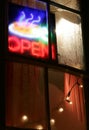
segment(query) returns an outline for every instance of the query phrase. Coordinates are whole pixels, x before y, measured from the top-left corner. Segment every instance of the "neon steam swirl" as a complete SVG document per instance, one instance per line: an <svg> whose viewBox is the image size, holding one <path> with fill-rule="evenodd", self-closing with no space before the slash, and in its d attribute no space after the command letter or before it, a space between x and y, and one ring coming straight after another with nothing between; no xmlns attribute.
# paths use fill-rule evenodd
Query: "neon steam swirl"
<svg viewBox="0 0 89 130"><path fill-rule="evenodd" d="M41 17L39 15L37 20L34 20L33 19L34 17L32 13L31 14L30 13L31 17L27 19L25 19L26 15L25 15L24 11L20 12L22 13L22 15L19 20L21 22L25 20L26 25L28 22L29 24L29 21L32 20L34 21L30 22L31 25L33 25L35 23L39 23L41 21Z"/></svg>

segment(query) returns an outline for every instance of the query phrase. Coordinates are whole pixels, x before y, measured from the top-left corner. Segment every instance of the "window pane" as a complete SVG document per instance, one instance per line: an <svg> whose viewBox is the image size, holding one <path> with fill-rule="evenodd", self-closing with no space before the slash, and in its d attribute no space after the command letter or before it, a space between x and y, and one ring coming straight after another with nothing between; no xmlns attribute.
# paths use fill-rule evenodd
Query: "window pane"
<svg viewBox="0 0 89 130"><path fill-rule="evenodd" d="M55 15L55 19L56 27L55 27L57 43L58 62L60 64L68 65L69 66L79 69L84 69L85 65L84 67L84 56L83 45L82 36L81 23L81 19L80 15L67 11L63 9L58 8L54 6L50 6L50 8L51 12Z"/></svg>
<svg viewBox="0 0 89 130"><path fill-rule="evenodd" d="M8 126L20 128L26 128L43 129L47 129L47 125L46 118L47 118L45 106L45 100L44 79L44 72L43 68L38 67L26 64L14 63L8 62L6 65L6 126Z"/></svg>
<svg viewBox="0 0 89 130"><path fill-rule="evenodd" d="M80 0L50 0L59 4L61 4L68 7L76 10L80 10L80 2L79 4Z"/></svg>
<svg viewBox="0 0 89 130"><path fill-rule="evenodd" d="M85 108L84 97L83 82L81 78L82 77L77 77L71 74L65 73L58 71L56 71L49 69L48 75L49 81L49 93L50 111L50 119L51 129L54 130L86 130L86 123Z"/></svg>
<svg viewBox="0 0 89 130"><path fill-rule="evenodd" d="M8 3L8 38L8 51L11 53L13 53L26 56L27 57L32 57L42 59L48 59L49 57L48 40L48 16L47 12L46 3L45 2L41 2L36 0L19 0L21 1L16 0L12 0L12 2L10 3ZM15 4L12 4L13 3Z"/></svg>

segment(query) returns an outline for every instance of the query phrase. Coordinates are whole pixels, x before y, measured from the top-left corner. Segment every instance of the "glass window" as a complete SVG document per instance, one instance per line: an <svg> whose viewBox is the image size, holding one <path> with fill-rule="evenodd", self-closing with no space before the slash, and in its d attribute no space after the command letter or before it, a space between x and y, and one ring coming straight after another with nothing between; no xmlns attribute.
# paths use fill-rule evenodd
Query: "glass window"
<svg viewBox="0 0 89 130"><path fill-rule="evenodd" d="M11 53L13 53L26 56L27 57L32 57L42 59L48 59L49 57L48 37L48 17L46 3L44 2L39 1L35 0L27 0L29 1L23 0L13 0L8 3L8 51Z"/></svg>
<svg viewBox="0 0 89 130"><path fill-rule="evenodd" d="M23 128L40 129L45 129L47 130L47 120L46 108L45 103L46 105L45 96L45 87L44 76L44 72L43 68L38 67L26 64L18 63L13 62L15 63L8 62L6 65L6 126L10 127Z"/></svg>
<svg viewBox="0 0 89 130"><path fill-rule="evenodd" d="M71 74L66 73L50 69L49 68L48 75L49 93L50 112L50 120L51 130L82 130L86 130L86 121L85 106L84 97L83 82L81 78L82 77L77 77Z"/></svg>
<svg viewBox="0 0 89 130"><path fill-rule="evenodd" d="M70 12L66 10L59 8L55 6L50 5L50 12L52 12L55 16L55 30L56 34L57 48L58 64L68 65L69 66L79 69L85 69L84 60L84 56L83 43L82 36L81 23L81 19L80 15L76 14L77 13Z"/></svg>
<svg viewBox="0 0 89 130"><path fill-rule="evenodd" d="M65 6L76 10L80 10L80 0L50 0L59 4L61 4Z"/></svg>

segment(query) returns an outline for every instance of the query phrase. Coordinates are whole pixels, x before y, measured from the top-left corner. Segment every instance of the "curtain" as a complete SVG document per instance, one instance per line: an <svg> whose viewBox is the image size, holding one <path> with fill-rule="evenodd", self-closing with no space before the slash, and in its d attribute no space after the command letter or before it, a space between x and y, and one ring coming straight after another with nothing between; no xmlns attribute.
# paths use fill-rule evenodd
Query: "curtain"
<svg viewBox="0 0 89 130"><path fill-rule="evenodd" d="M44 85L43 70L40 68L30 65L26 64L14 63L9 62L11 63L7 63L6 68L6 122L7 126L14 126L25 127L29 128L32 127L32 128L37 124L42 123L43 125L46 124L42 122L44 122L46 117L45 106L45 96ZM22 118L24 115L28 117L27 121L23 121Z"/></svg>
<svg viewBox="0 0 89 130"><path fill-rule="evenodd" d="M65 83L64 90L65 88L64 94L65 92L65 98L66 96L72 87L74 88L72 89L70 95L70 99L72 102L71 106L69 103L65 102L65 105L67 110L76 122L75 125L76 123L80 124L81 128L80 126L81 130L83 130L81 129L85 130L86 122L85 106L84 99L84 92L83 88L82 88L78 85L81 84L83 84L83 82L81 78L79 77L77 77L73 75L66 73L65 74ZM77 79L79 84L77 84L76 81L77 83ZM70 124L72 122L71 120Z"/></svg>

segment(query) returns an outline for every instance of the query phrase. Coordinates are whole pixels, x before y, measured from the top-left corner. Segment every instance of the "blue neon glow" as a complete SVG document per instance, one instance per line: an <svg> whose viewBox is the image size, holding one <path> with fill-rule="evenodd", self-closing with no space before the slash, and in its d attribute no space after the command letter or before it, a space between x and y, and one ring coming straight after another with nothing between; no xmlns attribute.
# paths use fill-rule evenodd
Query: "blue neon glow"
<svg viewBox="0 0 89 130"><path fill-rule="evenodd" d="M43 41L43 44L45 41L45 44L48 44L48 30L46 18L46 12L45 10L41 10L32 8L28 8L23 6L15 5L13 3L13 7L11 3L10 8L10 17L9 21L10 20L9 24L8 29L10 35L15 35L20 37L34 40Z"/></svg>
<svg viewBox="0 0 89 130"><path fill-rule="evenodd" d="M36 23L39 23L41 21L41 17L39 15L36 20L34 20L34 15L32 13L30 14L31 17L28 18L26 18L25 12L23 11L21 13L20 17L18 21L20 24L24 21L25 24L30 24L30 25L33 25L34 23L36 24ZM33 21L31 21L32 19ZM31 22L30 22L31 21Z"/></svg>

